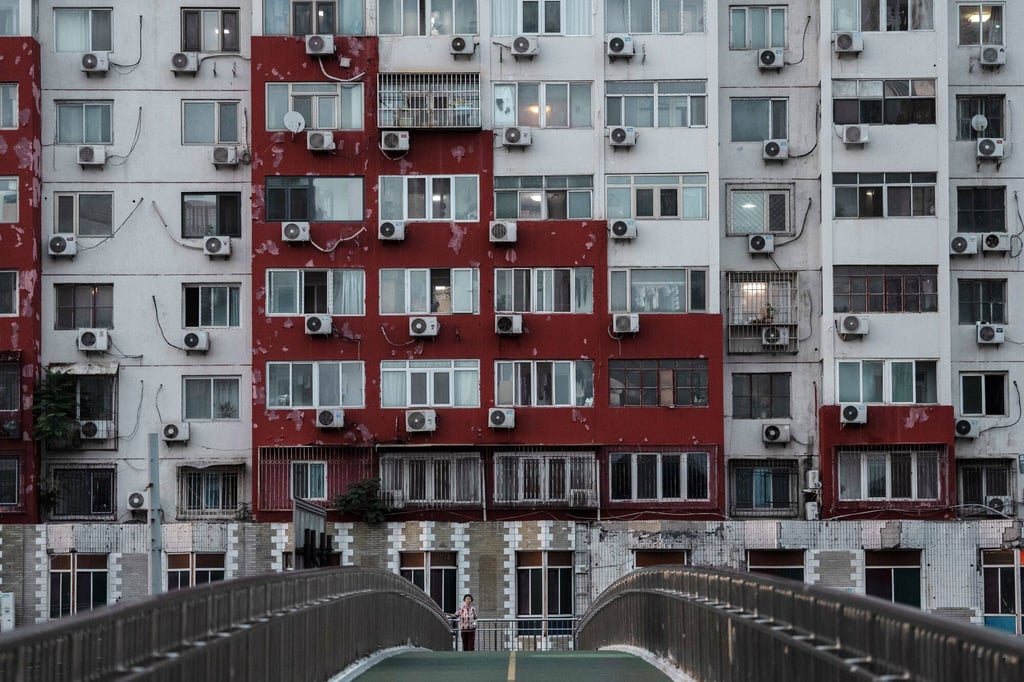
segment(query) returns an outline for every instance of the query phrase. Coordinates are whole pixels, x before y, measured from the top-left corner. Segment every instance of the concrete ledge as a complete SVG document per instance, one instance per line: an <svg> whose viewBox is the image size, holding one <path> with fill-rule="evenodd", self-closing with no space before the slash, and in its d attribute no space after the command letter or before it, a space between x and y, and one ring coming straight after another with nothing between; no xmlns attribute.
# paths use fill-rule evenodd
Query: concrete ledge
<svg viewBox="0 0 1024 682"><path fill-rule="evenodd" d="M417 651L431 651L422 647L406 646L399 646L377 651L370 655L356 661L334 676L330 678L329 682L350 682L355 679L380 662L394 656Z"/></svg>
<svg viewBox="0 0 1024 682"><path fill-rule="evenodd" d="M639 658L656 668L674 682L700 682L689 676L666 659L659 658L648 651L641 648L625 645L614 645L612 646L603 647L599 650L615 651L629 654Z"/></svg>

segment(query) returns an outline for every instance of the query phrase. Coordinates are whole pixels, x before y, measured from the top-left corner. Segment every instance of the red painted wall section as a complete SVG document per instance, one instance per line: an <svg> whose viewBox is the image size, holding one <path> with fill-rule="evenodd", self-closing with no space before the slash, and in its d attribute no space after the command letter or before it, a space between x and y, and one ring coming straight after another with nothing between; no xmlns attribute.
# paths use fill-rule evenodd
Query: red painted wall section
<svg viewBox="0 0 1024 682"><path fill-rule="evenodd" d="M822 499L822 518L835 518L851 515L855 518L911 518L941 519L954 518L956 503L954 449L954 408L946 405L917 406L868 405L868 423L861 425L841 425L840 420L840 406L827 404L819 409L821 453ZM861 501L840 500L836 448L840 446L857 446L867 450L873 445L902 445L928 445L939 451L939 499L915 501L883 500Z"/></svg>
<svg viewBox="0 0 1024 682"><path fill-rule="evenodd" d="M31 37L1 37L0 45L0 82L18 84L17 129L0 129L0 177L17 179L18 199L16 222L0 222L0 270L18 270L18 310L15 316L0 316L0 362L17 362L20 367L20 395L17 401L19 410L0 412L0 458L18 458L19 480L17 505L0 505L0 523L36 523L39 519L36 490L39 467L38 456L34 445L31 410L36 369L40 360L40 258L41 186L40 163L41 141L39 44Z"/></svg>

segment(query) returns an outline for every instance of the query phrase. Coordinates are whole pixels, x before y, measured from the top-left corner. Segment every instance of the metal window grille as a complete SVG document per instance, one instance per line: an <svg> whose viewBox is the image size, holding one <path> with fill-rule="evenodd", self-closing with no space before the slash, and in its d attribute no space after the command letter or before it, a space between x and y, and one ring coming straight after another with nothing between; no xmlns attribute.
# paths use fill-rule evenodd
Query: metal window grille
<svg viewBox="0 0 1024 682"><path fill-rule="evenodd" d="M798 349L797 306L797 272L734 272L728 274L728 352L735 354L766 353L795 353Z"/></svg>
<svg viewBox="0 0 1024 682"><path fill-rule="evenodd" d="M418 74L388 73L378 76L378 128L480 128L480 86L478 74L443 73L439 74Z"/></svg>
<svg viewBox="0 0 1024 682"><path fill-rule="evenodd" d="M596 461L594 453L536 452L504 452L495 454L495 477L494 500L496 504L518 505L553 504L590 508L597 506Z"/></svg>

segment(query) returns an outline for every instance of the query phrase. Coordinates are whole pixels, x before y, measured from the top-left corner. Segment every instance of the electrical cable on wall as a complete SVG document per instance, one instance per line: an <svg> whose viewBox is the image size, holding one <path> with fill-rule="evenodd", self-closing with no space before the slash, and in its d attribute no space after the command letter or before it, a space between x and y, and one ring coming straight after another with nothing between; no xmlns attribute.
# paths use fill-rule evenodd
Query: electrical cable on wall
<svg viewBox="0 0 1024 682"><path fill-rule="evenodd" d="M80 246L78 250L82 252L96 248L114 237L127 223L132 217L141 205L144 200L144 197L140 197L138 201L127 217L121 222L121 224L108 235L94 244L87 246Z"/></svg>

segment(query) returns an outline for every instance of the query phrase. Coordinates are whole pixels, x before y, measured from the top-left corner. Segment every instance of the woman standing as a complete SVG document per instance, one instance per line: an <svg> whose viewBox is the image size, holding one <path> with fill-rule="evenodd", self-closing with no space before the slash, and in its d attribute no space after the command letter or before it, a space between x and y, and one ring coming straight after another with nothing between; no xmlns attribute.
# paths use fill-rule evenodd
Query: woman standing
<svg viewBox="0 0 1024 682"><path fill-rule="evenodd" d="M463 605L456 611L455 615L459 620L461 638L464 651L474 651L475 647L475 634L477 618L477 612L473 604L473 598L471 594L466 594L464 598Z"/></svg>

